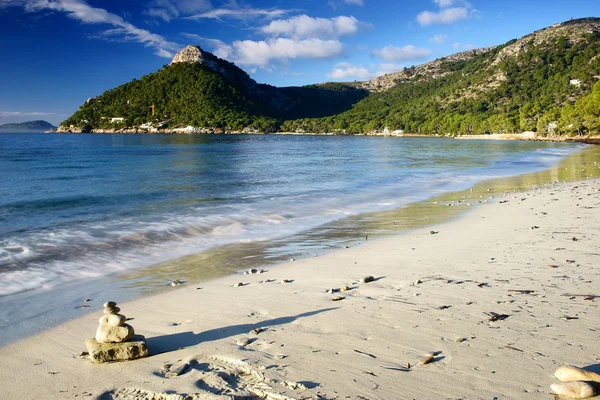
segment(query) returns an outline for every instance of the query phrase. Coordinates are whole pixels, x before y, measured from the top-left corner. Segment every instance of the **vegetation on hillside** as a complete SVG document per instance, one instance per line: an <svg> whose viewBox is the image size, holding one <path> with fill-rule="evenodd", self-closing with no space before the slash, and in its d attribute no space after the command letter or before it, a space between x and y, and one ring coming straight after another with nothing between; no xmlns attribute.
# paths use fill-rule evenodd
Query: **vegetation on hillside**
<svg viewBox="0 0 600 400"><path fill-rule="evenodd" d="M389 91L372 95L354 105L352 109L341 114L319 119L299 119L285 122L281 129L321 132L365 133L384 129L426 134L448 134L452 135L498 133L511 133L525 131L537 131L541 134L581 134L600 131L596 120L598 113L590 103L593 96L587 96L593 87L600 90L596 85L600 69L600 34L594 33L575 43L560 37L539 47L530 42L516 57L508 57L495 65L493 63L503 47L475 56L468 60L445 63L446 75L435 80L414 80L398 84Z"/></svg>
<svg viewBox="0 0 600 400"><path fill-rule="evenodd" d="M561 24L562 28L542 30L543 40L533 35L460 59L452 58L436 63L435 77L423 75L422 68L409 68L403 72L411 79L398 79L391 89L370 94L351 84L331 83L301 87L277 88L266 85L248 86L244 83L233 81L201 64L180 63L167 66L159 71L111 90L87 102L63 124L92 129L136 127L148 124L170 128L190 125L207 129L239 131L247 129L264 132L281 131L326 132L353 134L400 130L408 133L458 135L536 131L542 135L599 133L600 91L600 32L592 30L569 31L570 27L596 20L587 20ZM111 118L124 118L117 122Z"/></svg>

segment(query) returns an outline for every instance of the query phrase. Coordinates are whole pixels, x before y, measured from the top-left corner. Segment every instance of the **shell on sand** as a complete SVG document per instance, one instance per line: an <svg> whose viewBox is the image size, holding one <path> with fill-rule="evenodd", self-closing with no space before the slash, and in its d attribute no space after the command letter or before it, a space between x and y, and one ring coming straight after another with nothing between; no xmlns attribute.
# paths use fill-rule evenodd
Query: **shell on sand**
<svg viewBox="0 0 600 400"><path fill-rule="evenodd" d="M428 364L434 361L434 359L435 359L433 355L429 355L419 361L419 364L424 365Z"/></svg>
<svg viewBox="0 0 600 400"><path fill-rule="evenodd" d="M558 395L563 398L578 399L583 399L587 398L592 397L596 394L595 388L590 384L586 382L568 382L564 383L557 383L551 385L551 390Z"/></svg>
<svg viewBox="0 0 600 400"><path fill-rule="evenodd" d="M555 371L555 376L559 381L564 382L585 381L589 381L600 382L600 374L589 371L584 370L580 368L573 366L567 366L562 366Z"/></svg>

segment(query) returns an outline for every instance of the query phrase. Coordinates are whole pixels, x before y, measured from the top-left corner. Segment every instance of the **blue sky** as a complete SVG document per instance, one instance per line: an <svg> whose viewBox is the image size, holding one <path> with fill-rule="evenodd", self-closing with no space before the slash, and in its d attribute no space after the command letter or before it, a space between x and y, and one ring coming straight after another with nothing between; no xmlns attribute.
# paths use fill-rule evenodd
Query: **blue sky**
<svg viewBox="0 0 600 400"><path fill-rule="evenodd" d="M501 44L552 24L574 18L600 16L600 2L596 0L506 0L502 1L480 0L307 0L303 1L219 0L0 0L0 123L44 119L56 124L68 117L87 99L113 87L157 70L169 62L173 54L188 44L195 44L237 64L259 82L280 86L302 85L327 81L363 80L468 49Z"/></svg>

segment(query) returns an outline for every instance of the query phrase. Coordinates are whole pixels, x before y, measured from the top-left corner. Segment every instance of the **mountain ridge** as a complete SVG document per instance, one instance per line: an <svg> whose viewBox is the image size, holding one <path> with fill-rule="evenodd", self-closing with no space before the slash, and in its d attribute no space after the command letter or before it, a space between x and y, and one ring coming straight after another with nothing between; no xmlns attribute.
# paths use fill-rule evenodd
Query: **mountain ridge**
<svg viewBox="0 0 600 400"><path fill-rule="evenodd" d="M28 121L20 123L9 123L0 125L0 133L8 133L31 132L44 132L57 129L57 127L44 120L36 120L32 121Z"/></svg>
<svg viewBox="0 0 600 400"><path fill-rule="evenodd" d="M170 64L155 73L108 91L93 100L93 106L84 105L60 126L59 131L176 131L190 125L191 131L206 132L230 131L243 132L268 132L281 131L351 133L379 132L391 129L417 133L442 134L503 133L538 129L547 133L579 133L590 130L593 124L566 123L561 123L563 107L575 106L577 101L590 95L600 73L600 63L597 56L600 50L600 18L584 18L553 25L501 45L465 51L363 82L330 83L280 88L258 83L239 67L193 45L188 46L178 53ZM538 126L541 119L547 124Z"/></svg>

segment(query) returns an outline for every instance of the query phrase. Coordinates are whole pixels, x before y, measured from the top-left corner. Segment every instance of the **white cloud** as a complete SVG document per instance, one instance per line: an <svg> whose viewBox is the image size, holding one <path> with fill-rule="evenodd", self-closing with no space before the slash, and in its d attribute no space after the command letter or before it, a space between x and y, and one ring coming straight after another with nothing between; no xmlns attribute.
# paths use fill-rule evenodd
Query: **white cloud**
<svg viewBox="0 0 600 400"><path fill-rule="evenodd" d="M258 9L248 7L244 8L223 8L215 9L187 17L186 19L198 20L203 19L214 19L221 20L225 18L229 18L243 20L258 18L272 19L284 16L294 10L270 9Z"/></svg>
<svg viewBox="0 0 600 400"><path fill-rule="evenodd" d="M395 72L402 70L405 66L404 64L387 63L383 63L379 65L379 69L377 73L376 72L376 76L379 76Z"/></svg>
<svg viewBox="0 0 600 400"><path fill-rule="evenodd" d="M448 36L443 34L436 34L428 40L430 41L428 42L433 42L437 44L443 44L447 42Z"/></svg>
<svg viewBox="0 0 600 400"><path fill-rule="evenodd" d="M152 17L160 18L168 22L182 15L200 12L201 11L206 11L212 9L212 4L210 0L153 0L149 5L150 8L145 11L145 14Z"/></svg>
<svg viewBox="0 0 600 400"><path fill-rule="evenodd" d="M284 63L293 59L308 59L319 60L330 59L342 55L343 51L343 44L337 40L324 40L315 38L300 40L296 40L288 38L269 39L262 41L253 41L249 40L241 41L235 41L230 45L220 40L207 38L192 34L183 34L187 37L202 41L209 44L213 53L218 57L226 59L237 64L248 66L257 66L268 70L271 61L278 61Z"/></svg>
<svg viewBox="0 0 600 400"><path fill-rule="evenodd" d="M361 65L356 65L346 62L335 64L330 73L327 74L327 78L340 80L352 78L353 79L358 79L367 80L387 74L400 71L404 68L404 65L391 63L382 63L377 67L372 65L368 68Z"/></svg>
<svg viewBox="0 0 600 400"><path fill-rule="evenodd" d="M435 2L440 8L444 8L449 7L455 4L456 1L454 0L434 0L434 4Z"/></svg>
<svg viewBox="0 0 600 400"><path fill-rule="evenodd" d="M364 0L344 0L344 3L348 4L355 5L363 6L364 4Z"/></svg>
<svg viewBox="0 0 600 400"><path fill-rule="evenodd" d="M362 27L368 25L358 21L357 19L351 16L341 16L329 19L323 18L315 18L304 15L300 15L287 19L271 21L268 25L261 27L260 32L269 35L290 37L296 39L311 38L334 39L344 35L353 34L357 32Z"/></svg>
<svg viewBox="0 0 600 400"><path fill-rule="evenodd" d="M345 79L350 78L365 79L369 79L373 77L373 73L366 68L361 66L354 65L350 63L339 63L334 66L332 71L326 75L327 77L333 79Z"/></svg>
<svg viewBox="0 0 600 400"><path fill-rule="evenodd" d="M67 16L83 23L92 24L105 24L112 25L115 29L108 30L102 36L122 35L124 40L129 40L141 43L148 47L154 48L156 54L162 57L172 57L172 52L181 47L175 43L167 41L164 37L136 27L119 16L111 13L104 9L92 7L82 0L36 0L25 3L25 10L29 12L34 12L46 10L65 12Z"/></svg>
<svg viewBox="0 0 600 400"><path fill-rule="evenodd" d="M416 47L412 45L408 45L403 47L389 46L380 49L376 49L371 53L377 56L388 62L399 62L420 60L426 58L432 52L428 49Z"/></svg>
<svg viewBox="0 0 600 400"><path fill-rule="evenodd" d="M341 55L343 51L343 46L338 40L323 40L314 38L301 40L297 40L286 38L278 38L264 41L253 41L249 40L233 42L232 47L235 60L243 65L267 66L271 60L286 61L292 59L302 58L311 59L329 59Z"/></svg>
<svg viewBox="0 0 600 400"><path fill-rule="evenodd" d="M467 8L461 7L454 7L450 8L446 8L442 9L438 12L424 11L417 15L417 20L422 26L426 26L434 24L449 24L453 23L457 21L464 20L469 18L469 12Z"/></svg>

